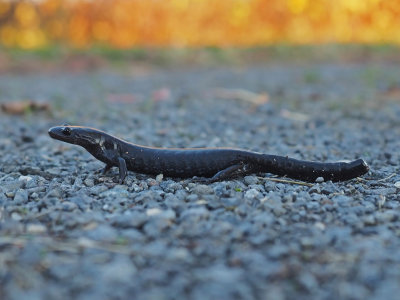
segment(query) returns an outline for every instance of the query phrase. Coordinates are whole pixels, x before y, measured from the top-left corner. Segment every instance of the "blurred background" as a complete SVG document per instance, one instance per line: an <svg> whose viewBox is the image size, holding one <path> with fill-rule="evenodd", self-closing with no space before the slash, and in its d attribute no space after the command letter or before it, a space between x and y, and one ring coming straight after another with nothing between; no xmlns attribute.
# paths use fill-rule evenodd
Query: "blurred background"
<svg viewBox="0 0 400 300"><path fill-rule="evenodd" d="M0 0L0 40L2 48L31 49L41 49L60 45L81 49L100 47L123 49L139 47L203 47L207 46L226 47L238 46L245 47L263 46L274 44L306 44L347 43L380 44L385 43L400 44L400 1L394 0L249 0L144 0L48 0L20 1Z"/></svg>

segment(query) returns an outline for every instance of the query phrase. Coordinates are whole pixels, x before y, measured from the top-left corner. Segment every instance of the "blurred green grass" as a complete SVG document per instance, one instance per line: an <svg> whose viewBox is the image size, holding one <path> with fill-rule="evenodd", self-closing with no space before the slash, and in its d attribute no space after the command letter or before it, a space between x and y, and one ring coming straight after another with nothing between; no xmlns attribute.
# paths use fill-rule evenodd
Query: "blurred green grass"
<svg viewBox="0 0 400 300"><path fill-rule="evenodd" d="M379 61L400 62L400 55L399 46L387 44L378 45L338 44L316 45L286 45L282 44L262 47L244 48L220 48L216 47L194 48L138 48L122 50L99 45L86 49L78 49L55 46L32 50L26 50L7 48L0 49L3 59L11 61L14 65L28 61L55 63L76 57L83 59L95 59L109 66L119 67L123 68L127 62L142 63L164 67L232 65L256 65L266 63L288 64L317 63L323 62L342 63L353 62L357 63ZM313 77L308 79L312 81Z"/></svg>

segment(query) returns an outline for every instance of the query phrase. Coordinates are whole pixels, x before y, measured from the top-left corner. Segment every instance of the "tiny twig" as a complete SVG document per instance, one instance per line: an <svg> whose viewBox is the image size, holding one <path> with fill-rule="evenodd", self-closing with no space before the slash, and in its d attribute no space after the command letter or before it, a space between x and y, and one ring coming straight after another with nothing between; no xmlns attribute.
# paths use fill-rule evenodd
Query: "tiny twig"
<svg viewBox="0 0 400 300"><path fill-rule="evenodd" d="M285 183L301 185L311 187L315 184L313 184L300 181L289 180L285 179L273 178L267 177L263 177L257 176L257 178L271 181Z"/></svg>
<svg viewBox="0 0 400 300"><path fill-rule="evenodd" d="M380 182L385 181L397 175L395 174L397 173L392 173L392 174L384 178L377 180L377 182Z"/></svg>
<svg viewBox="0 0 400 300"><path fill-rule="evenodd" d="M397 175L396 173L392 173L392 174L386 177L385 177L374 181L376 182L382 182L386 181L391 178ZM356 180L365 182L366 181L373 181L375 180L372 178L367 178L357 177Z"/></svg>

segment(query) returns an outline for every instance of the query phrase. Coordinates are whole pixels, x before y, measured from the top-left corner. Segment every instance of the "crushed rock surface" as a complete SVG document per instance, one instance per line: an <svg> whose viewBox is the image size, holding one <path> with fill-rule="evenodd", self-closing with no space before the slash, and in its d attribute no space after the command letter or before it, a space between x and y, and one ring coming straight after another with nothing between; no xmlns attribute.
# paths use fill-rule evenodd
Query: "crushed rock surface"
<svg viewBox="0 0 400 300"><path fill-rule="evenodd" d="M262 66L237 69L221 68L174 70L158 70L143 74L109 71L85 73L23 74L3 74L0 78L0 103L29 99L48 102L52 109L47 113L28 112L15 116L0 112L0 299L395 299L400 293L400 158L400 96L389 89L395 84L400 85L400 68L382 64L320 65L308 66ZM310 160L329 161L365 159L372 169L364 177L341 183L320 180L311 186L269 180L272 174L257 174L207 185L190 180L130 173L124 185L118 184L118 172L115 167L106 177L96 172L104 166L81 148L50 139L47 129L65 123L95 127L129 141L144 145L163 147L234 147ZM242 97L222 97L215 89L239 89L258 94L268 93L268 101L257 105Z"/></svg>

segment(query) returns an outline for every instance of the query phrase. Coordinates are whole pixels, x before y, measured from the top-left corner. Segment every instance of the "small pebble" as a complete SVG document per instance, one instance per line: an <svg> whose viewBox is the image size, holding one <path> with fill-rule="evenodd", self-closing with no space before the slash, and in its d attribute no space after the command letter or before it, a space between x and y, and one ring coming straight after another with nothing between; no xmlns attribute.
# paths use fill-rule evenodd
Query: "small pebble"
<svg viewBox="0 0 400 300"><path fill-rule="evenodd" d="M193 189L192 192L199 195L211 194L215 193L214 192L213 188L209 185L205 185L201 184L200 185L196 185Z"/></svg>
<svg viewBox="0 0 400 300"><path fill-rule="evenodd" d="M84 184L88 187L93 187L94 185L94 180L91 178L87 178L84 180Z"/></svg>
<svg viewBox="0 0 400 300"><path fill-rule="evenodd" d="M367 215L369 216L365 216L363 219L365 225L370 226L374 225L376 224L376 220L374 216L372 215Z"/></svg>
<svg viewBox="0 0 400 300"><path fill-rule="evenodd" d="M257 184L259 180L256 176L245 176L244 178L244 182L248 185L255 184Z"/></svg>
<svg viewBox="0 0 400 300"><path fill-rule="evenodd" d="M16 221L19 221L23 219L21 215L19 213L15 212L14 211L11 215L11 218Z"/></svg>
<svg viewBox="0 0 400 300"><path fill-rule="evenodd" d="M21 175L18 179L19 181L23 181L28 182L32 180L33 178L30 176L25 176Z"/></svg>
<svg viewBox="0 0 400 300"><path fill-rule="evenodd" d="M244 197L248 199L260 199L262 196L262 194L258 191L255 189L251 189L247 191L246 190Z"/></svg>
<svg viewBox="0 0 400 300"><path fill-rule="evenodd" d="M23 189L18 189L14 196L14 201L16 204L20 204L25 203L28 201L28 194L27 190Z"/></svg>
<svg viewBox="0 0 400 300"><path fill-rule="evenodd" d="M78 207L76 203L68 201L63 201L62 204L62 208L64 211L68 211L69 212L73 211Z"/></svg>
<svg viewBox="0 0 400 300"><path fill-rule="evenodd" d="M164 176L162 175L164 174L158 174L156 177L156 181L160 183L161 182L162 182Z"/></svg>
<svg viewBox="0 0 400 300"><path fill-rule="evenodd" d="M158 215L162 213L162 210L158 208L154 208L150 209L147 209L146 211L146 215L151 216L153 216Z"/></svg>
<svg viewBox="0 0 400 300"><path fill-rule="evenodd" d="M47 230L45 226L41 224L27 224L26 229L27 233L36 234L38 234L45 233Z"/></svg>
<svg viewBox="0 0 400 300"><path fill-rule="evenodd" d="M321 190L319 185L318 183L314 185L309 189L309 192L310 194L315 193L320 194L321 192Z"/></svg>

